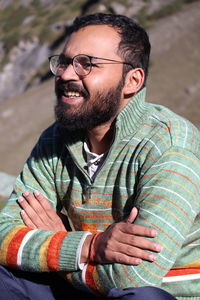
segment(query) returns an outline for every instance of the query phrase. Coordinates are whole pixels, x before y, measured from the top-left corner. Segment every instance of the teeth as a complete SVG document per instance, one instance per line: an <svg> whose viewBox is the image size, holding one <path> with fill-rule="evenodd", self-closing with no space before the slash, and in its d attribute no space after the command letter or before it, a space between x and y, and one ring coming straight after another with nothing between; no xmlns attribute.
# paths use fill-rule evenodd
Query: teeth
<svg viewBox="0 0 200 300"><path fill-rule="evenodd" d="M81 96L79 92L77 92L69 91L65 93L67 95L65 96L72 97L80 97Z"/></svg>

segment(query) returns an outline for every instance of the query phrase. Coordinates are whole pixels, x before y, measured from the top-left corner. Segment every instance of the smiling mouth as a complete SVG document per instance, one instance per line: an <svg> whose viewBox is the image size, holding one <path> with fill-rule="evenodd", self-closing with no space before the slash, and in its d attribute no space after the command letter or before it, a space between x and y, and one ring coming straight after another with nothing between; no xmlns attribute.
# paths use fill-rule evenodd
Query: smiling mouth
<svg viewBox="0 0 200 300"><path fill-rule="evenodd" d="M79 85L71 82L59 82L59 80L56 84L55 89L56 94L58 98L64 97L63 98L63 100L68 101L66 100L72 101L72 99L76 100L77 99L81 100L82 99L87 100L89 96L89 95L88 91Z"/></svg>
<svg viewBox="0 0 200 300"><path fill-rule="evenodd" d="M82 97L82 94L78 92L72 91L64 91L63 94L65 97L71 98Z"/></svg>

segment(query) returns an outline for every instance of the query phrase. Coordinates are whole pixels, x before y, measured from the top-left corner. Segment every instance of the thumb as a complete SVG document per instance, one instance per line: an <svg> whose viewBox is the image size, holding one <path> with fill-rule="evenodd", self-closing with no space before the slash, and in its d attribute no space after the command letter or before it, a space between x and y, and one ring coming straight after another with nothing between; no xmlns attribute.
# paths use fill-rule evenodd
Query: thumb
<svg viewBox="0 0 200 300"><path fill-rule="evenodd" d="M129 215L125 220L125 222L129 223L133 223L135 220L138 214L138 209L135 207L133 207Z"/></svg>

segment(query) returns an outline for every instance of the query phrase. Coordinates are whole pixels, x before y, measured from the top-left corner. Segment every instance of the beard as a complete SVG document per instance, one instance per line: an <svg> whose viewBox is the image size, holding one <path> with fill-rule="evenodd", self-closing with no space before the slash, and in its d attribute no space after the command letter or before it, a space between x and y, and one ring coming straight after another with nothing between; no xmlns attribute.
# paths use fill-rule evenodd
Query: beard
<svg viewBox="0 0 200 300"><path fill-rule="evenodd" d="M113 87L106 91L99 91L92 97L90 97L88 92L83 88L76 84L71 82L62 82L56 83L56 87L55 90L57 98L57 102L55 108L55 115L56 119L62 126L65 129L73 131L78 130L88 130L96 127L107 122L112 118L116 116L120 107L121 93L123 86L123 80L120 81L116 87ZM73 108L69 103L64 103L61 99L65 89L68 90L81 93L84 101L79 107Z"/></svg>

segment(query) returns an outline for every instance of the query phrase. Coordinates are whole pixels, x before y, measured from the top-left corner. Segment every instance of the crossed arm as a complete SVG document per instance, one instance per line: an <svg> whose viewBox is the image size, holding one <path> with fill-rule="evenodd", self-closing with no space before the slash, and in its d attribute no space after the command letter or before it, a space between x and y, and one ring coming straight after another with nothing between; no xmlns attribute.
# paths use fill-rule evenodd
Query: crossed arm
<svg viewBox="0 0 200 300"><path fill-rule="evenodd" d="M24 199L20 204L25 213L23 219L28 227L24 228L22 220L19 215L19 206L15 204L22 191L39 189L46 192L45 196L55 209L57 204L56 200L55 177L52 170L57 165L55 160L46 161L44 155L39 159L29 160L15 187L15 191L1 214L0 239L1 247L0 262L6 265L34 271L68 271L67 279L73 283L79 283L80 287L87 290L89 288L100 293L104 294L114 286L121 288L146 285L160 286L165 275L173 266L198 211L199 183L199 160L192 154L185 150L172 148L143 173L139 183L137 196L134 203L140 208L140 212L136 219L137 212L133 210L128 220L111 225L103 233L99 235L94 246L96 265L86 264L83 271L77 268L77 255L74 249L78 249L81 239L85 237L85 232L66 232L60 221L56 221L56 210L51 216L50 225L60 224L61 228L52 230L43 227L43 218L38 218L37 208L33 209L31 202L30 195L24 195ZM163 246L162 253L158 253L156 261L148 260L148 251L155 253L152 247L145 244L153 234L143 226L156 228L158 235L154 239ZM82 262L88 261L88 249L90 234L83 245ZM143 260L140 264L135 263L128 264L127 260L134 260L139 258ZM28 210L27 202L36 213L32 218ZM60 180L66 181L66 173L62 173ZM63 196L66 192L65 185L62 185ZM69 244L74 240L72 249ZM109 265L103 262L114 262ZM39 172L39 179L35 171ZM134 220L134 224L130 223Z"/></svg>
<svg viewBox="0 0 200 300"><path fill-rule="evenodd" d="M157 231L151 228L132 224L136 219L138 212L136 208L133 208L129 216L124 221L117 223L111 225L95 239L94 248L94 258L95 262L100 264L111 263L120 263L134 265L140 264L142 260L153 261L156 259L156 255L147 251L160 252L162 247L158 244L145 238L146 237L153 238L157 236ZM66 218L63 214L58 214L50 204L40 192L36 191L32 194L26 191L18 200L22 208L21 215L24 224L29 227L35 229L39 229L59 231L66 231L67 226L66 222ZM80 256L80 263L88 263L89 251L91 242L93 235L91 234L86 237Z"/></svg>

